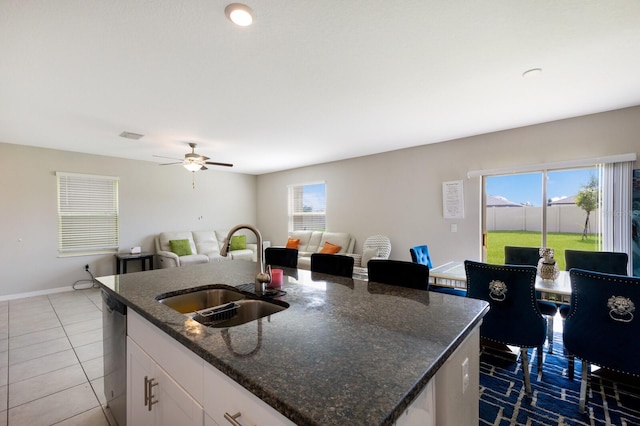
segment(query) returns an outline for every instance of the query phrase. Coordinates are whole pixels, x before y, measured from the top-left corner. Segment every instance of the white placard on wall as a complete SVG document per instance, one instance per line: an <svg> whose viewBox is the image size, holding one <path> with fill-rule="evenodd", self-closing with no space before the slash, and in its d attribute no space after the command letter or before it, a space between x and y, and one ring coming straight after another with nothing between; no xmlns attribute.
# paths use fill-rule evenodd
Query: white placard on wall
<svg viewBox="0 0 640 426"><path fill-rule="evenodd" d="M453 181L443 182L442 186L443 190L442 194L443 196L443 215L445 219L460 219L464 218L464 207L463 184L463 180Z"/></svg>

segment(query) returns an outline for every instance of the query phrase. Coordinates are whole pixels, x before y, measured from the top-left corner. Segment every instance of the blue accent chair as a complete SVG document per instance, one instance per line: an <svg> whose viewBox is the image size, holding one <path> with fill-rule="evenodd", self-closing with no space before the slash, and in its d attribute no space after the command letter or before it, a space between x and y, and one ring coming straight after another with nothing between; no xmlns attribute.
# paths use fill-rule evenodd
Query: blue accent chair
<svg viewBox="0 0 640 426"><path fill-rule="evenodd" d="M604 273L620 275L627 275L628 254L617 252L595 251L565 250L565 267L568 272L574 268ZM569 379L573 381L574 375L574 359L572 355L567 352L568 364L568 369L567 374ZM565 322L570 310L570 305L564 304L559 307L560 314L563 319L563 330Z"/></svg>
<svg viewBox="0 0 640 426"><path fill-rule="evenodd" d="M298 250L289 248L279 247L269 247L265 249L265 264L268 265L286 267L293 268L297 268L298 254Z"/></svg>
<svg viewBox="0 0 640 426"><path fill-rule="evenodd" d="M368 264L368 278L370 282L376 282L410 288L428 291L429 289L428 279L429 275L429 268L425 265L405 261L372 259Z"/></svg>
<svg viewBox="0 0 640 426"><path fill-rule="evenodd" d="M335 254L315 253L311 255L310 262L310 268L311 272L324 273L343 277L352 278L354 265L354 257Z"/></svg>
<svg viewBox="0 0 640 426"><path fill-rule="evenodd" d="M566 318L563 338L565 347L569 353L582 360L582 370L580 396L580 412L584 413L587 400L587 390L591 364L635 376L640 378L640 365L636 356L640 351L640 314L635 307L640 305L640 277L633 277L595 272L574 268L569 271L571 281L572 293L569 313ZM594 338L601 339L597 343Z"/></svg>
<svg viewBox="0 0 640 426"><path fill-rule="evenodd" d="M540 258L540 248L534 247L504 246L505 264L516 265L527 265L536 267ZM538 300L538 306L543 315L547 316L547 331L548 353L553 354L553 349L554 323L554 318L558 311L558 305L552 302L540 300ZM541 296L538 291L537 296L539 299Z"/></svg>
<svg viewBox="0 0 640 426"><path fill-rule="evenodd" d="M431 259L429 253L429 249L427 245L421 245L410 248L410 251L412 262L425 265L430 269L433 268Z"/></svg>
<svg viewBox="0 0 640 426"><path fill-rule="evenodd" d="M484 339L502 344L520 347L520 356L526 393L528 397L532 396L528 359L528 348L540 348L544 343L546 336L546 321L538 307L535 288L536 268L531 266L495 265L465 260L465 266L467 281L467 297L484 300L490 303L489 312L484 316L479 335ZM538 362L538 371L542 374L542 363L539 357Z"/></svg>
<svg viewBox="0 0 640 426"><path fill-rule="evenodd" d="M421 245L410 248L410 252L411 258L413 263L421 264L427 266L429 269L433 268L431 259L429 254L429 250L427 245ZM461 289L448 287L438 286L431 285L429 288L431 291L448 294L464 297L466 296L466 291Z"/></svg>

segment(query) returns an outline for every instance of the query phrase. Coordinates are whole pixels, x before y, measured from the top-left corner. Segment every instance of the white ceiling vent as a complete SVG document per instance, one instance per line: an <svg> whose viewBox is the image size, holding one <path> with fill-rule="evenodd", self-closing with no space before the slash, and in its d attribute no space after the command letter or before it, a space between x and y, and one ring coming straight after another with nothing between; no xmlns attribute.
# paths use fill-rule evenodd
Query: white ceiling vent
<svg viewBox="0 0 640 426"><path fill-rule="evenodd" d="M144 135L131 132L124 131L118 136L125 138L135 140L137 140L141 139Z"/></svg>

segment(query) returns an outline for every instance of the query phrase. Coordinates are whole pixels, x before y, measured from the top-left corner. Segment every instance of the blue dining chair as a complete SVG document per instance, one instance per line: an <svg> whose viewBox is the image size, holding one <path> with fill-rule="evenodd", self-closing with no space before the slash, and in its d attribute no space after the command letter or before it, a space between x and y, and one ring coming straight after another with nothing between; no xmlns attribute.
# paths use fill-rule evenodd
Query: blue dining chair
<svg viewBox="0 0 640 426"><path fill-rule="evenodd" d="M546 321L538 307L535 288L536 268L531 266L496 265L466 260L465 265L467 280L467 297L484 300L490 303L489 312L484 316L480 331L481 338L505 345L520 346L520 357L526 394L530 398L532 394L528 358L528 348L540 348L544 343L546 336ZM542 363L539 356L538 363L538 371L542 374Z"/></svg>
<svg viewBox="0 0 640 426"><path fill-rule="evenodd" d="M516 265L527 265L536 267L540 258L540 248L536 247L504 246L505 264ZM537 303L540 310L547 320L547 331L548 353L553 354L554 318L558 311L558 304L548 301L540 300L541 294L537 292L538 299Z"/></svg>
<svg viewBox="0 0 640 426"><path fill-rule="evenodd" d="M585 412L590 369L591 364L634 376L640 378L640 364L636 356L640 351L640 318L635 318L637 314L635 306L640 304L640 277L635 277L595 272L574 268L569 271L572 290L570 309L565 321L563 338L565 347L570 354L582 360L582 369L579 407L581 414ZM595 337L602 338L601 342L594 342Z"/></svg>
<svg viewBox="0 0 640 426"><path fill-rule="evenodd" d="M411 258L413 263L415 263L427 266L430 269L432 269L432 263L429 252L429 249L427 245L418 245L410 248L410 252ZM441 286L431 285L429 288L431 291L459 296L464 297L466 296L466 291L462 289Z"/></svg>
<svg viewBox="0 0 640 426"><path fill-rule="evenodd" d="M628 256L626 253L605 251L592 251L570 250L565 250L565 267L567 271L575 268L580 269L604 273L622 275L627 275ZM574 359L572 355L567 353L568 362L567 375L570 380L574 380ZM570 305L564 304L559 307L560 314L563 319L563 329L564 331L565 322L570 310Z"/></svg>
<svg viewBox="0 0 640 426"><path fill-rule="evenodd" d="M410 248L410 253L412 262L425 265L430 269L433 267L429 252L429 249L427 245L418 245Z"/></svg>

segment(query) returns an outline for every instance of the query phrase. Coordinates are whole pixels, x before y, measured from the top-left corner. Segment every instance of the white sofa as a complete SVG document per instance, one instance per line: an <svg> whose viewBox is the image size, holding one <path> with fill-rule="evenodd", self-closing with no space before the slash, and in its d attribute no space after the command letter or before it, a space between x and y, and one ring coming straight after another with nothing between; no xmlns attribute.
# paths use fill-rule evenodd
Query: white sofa
<svg viewBox="0 0 640 426"><path fill-rule="evenodd" d="M298 248L298 268L303 269L310 269L310 260L311 254L320 252L326 242L336 245L341 247L337 254L344 255L353 255L355 244L355 238L348 233L340 232L306 231L294 231L290 233L289 238L300 240Z"/></svg>
<svg viewBox="0 0 640 426"><path fill-rule="evenodd" d="M217 261L236 260L243 260L256 261L257 255L257 244L252 233L244 234L241 229L233 235L246 235L247 242L246 249L234 250L230 250L227 257L220 256L220 250L229 231L216 230L218 231L190 231L162 232L155 238L156 254L158 258L158 262L161 268L179 267L193 264L208 263ZM188 255L179 256L171 251L171 240L188 240L192 254Z"/></svg>

